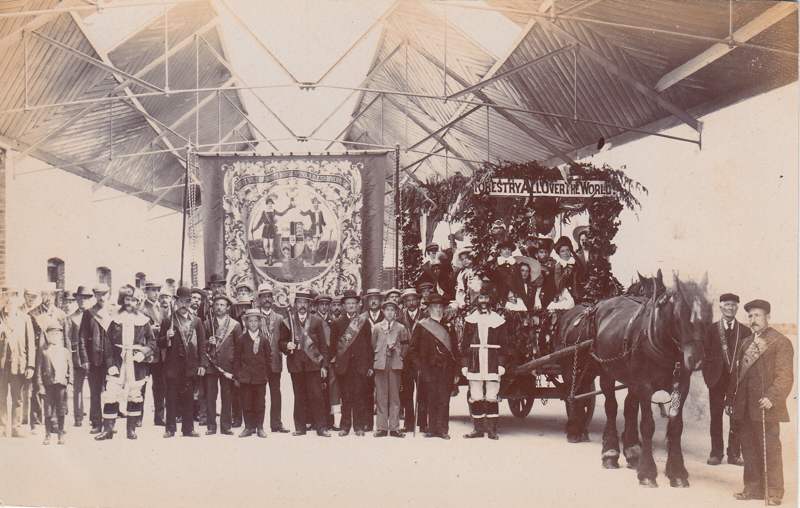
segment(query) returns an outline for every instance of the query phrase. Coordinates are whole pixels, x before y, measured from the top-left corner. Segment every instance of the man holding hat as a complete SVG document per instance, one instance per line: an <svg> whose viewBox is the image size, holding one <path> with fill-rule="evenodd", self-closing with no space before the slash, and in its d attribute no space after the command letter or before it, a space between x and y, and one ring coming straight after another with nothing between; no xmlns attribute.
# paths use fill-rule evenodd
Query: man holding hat
<svg viewBox="0 0 800 508"><path fill-rule="evenodd" d="M425 410L423 425L426 437L437 437L449 440L449 408L451 392L458 373L458 345L454 333L443 324L444 312L448 302L440 295L430 295L428 302L428 317L421 319L415 327L411 339L411 348L408 355L409 360L419 372L418 397L423 397ZM420 406L420 414L424 410Z"/></svg>
<svg viewBox="0 0 800 508"><path fill-rule="evenodd" d="M723 317L708 328L704 343L705 355L703 365L703 376L709 391L710 419L711 452L707 461L708 465L718 465L722 462L724 446L723 433L723 417L725 398L733 371L735 359L745 338L750 335L750 330L736 319L740 296L730 293L720 295L720 310ZM727 455L729 464L744 465L741 456L741 448L734 424L734 420L730 418Z"/></svg>
<svg viewBox="0 0 800 508"><path fill-rule="evenodd" d="M35 352L35 334L30 317L22 308L23 302L19 295L10 295L6 303L2 323L2 335L4 340L0 341L0 424L2 432L13 437L22 437L21 424L22 422L24 387L34 375L36 363ZM9 392L11 400L11 420L7 420L8 412L7 403Z"/></svg>
<svg viewBox="0 0 800 508"><path fill-rule="evenodd" d="M151 390L154 402L154 425L159 426L165 426L164 416L166 396L166 389L163 368L162 350L155 348L147 359L152 382ZM166 317L167 311L158 299L162 288L160 284L147 281L144 288L146 298L142 305L142 314L149 318L154 335L158 336L160 332L160 325Z"/></svg>
<svg viewBox="0 0 800 508"><path fill-rule="evenodd" d="M234 374L236 382L239 386L245 425L239 437L244 438L256 434L260 439L268 436L263 428L265 409L265 398L266 384L270 373L271 353L270 344L262 330L264 315L259 309L247 309L243 317L246 330L235 338L234 357Z"/></svg>
<svg viewBox="0 0 800 508"><path fill-rule="evenodd" d="M782 457L779 423L789 421L786 399L790 394L794 383L793 366L793 347L789 339L769 326L770 302L758 299L744 305L752 332L741 345L736 356L727 398L728 414L732 414L740 437L744 464L743 478L744 490L734 495L739 500L764 499L765 493L767 505L780 505L784 492Z"/></svg>
<svg viewBox="0 0 800 508"><path fill-rule="evenodd" d="M332 344L331 349L335 354L334 364L342 393L342 402L340 428L340 436L347 436L352 428L357 436L363 436L371 417L367 407L368 376L372 368L373 352L371 345L371 329L368 312L359 313L360 298L355 291L347 290L341 295L345 313L332 325Z"/></svg>
<svg viewBox="0 0 800 508"><path fill-rule="evenodd" d="M74 425L78 427L82 426L83 417L85 417L83 399L83 387L88 375L89 361L86 346L80 335L80 328L83 315L93 294L87 286L80 285L72 295L76 300L77 309L67 317L68 337L71 347L72 358L73 386L72 390Z"/></svg>
<svg viewBox="0 0 800 508"><path fill-rule="evenodd" d="M201 320L191 312L192 298L192 290L186 287L180 287L176 292L176 308L169 318L162 321L158 342L159 346L166 351L164 363L164 371L167 385L166 402L166 426L164 437L169 438L174 436L177 429L176 424L177 416L180 411L182 435L186 437L196 437L200 435L194 430L193 407L193 397L195 385L200 377L204 376L208 365L207 358L200 354L206 350L206 341L205 328Z"/></svg>
<svg viewBox="0 0 800 508"><path fill-rule="evenodd" d="M322 380L326 378L329 363L328 354L328 346L326 342L324 324L321 318L308 310L313 297L309 292L300 291L295 294L294 311L290 316L290 326L293 338L284 337L280 345L282 350L287 356L287 369L291 374L294 396L294 412L295 436L306 435L307 423L312 423L319 437L330 437L327 427L329 410L323 395Z"/></svg>
<svg viewBox="0 0 800 508"><path fill-rule="evenodd" d="M82 318L80 328L80 337L85 346L89 362L88 377L90 396L90 412L91 434L99 434L102 430L102 418L101 395L104 386L106 373L105 360L106 334L111 321L111 314L108 303L109 287L103 283L99 283L92 290L95 302L93 306L85 311Z"/></svg>
<svg viewBox="0 0 800 508"><path fill-rule="evenodd" d="M505 373L505 354L506 334L505 319L490 308L491 298L488 288L482 288L477 300L477 308L466 317L460 345L461 370L469 385L469 404L474 426L473 432L465 435L466 439L482 437L486 431L490 439L498 439L497 428L497 420L499 416L499 397L500 379Z"/></svg>
<svg viewBox="0 0 800 508"><path fill-rule="evenodd" d="M413 432L416 424L426 430L428 422L424 396L418 376L417 370L412 361L404 361L401 378L400 399L404 420L404 432ZM399 320L407 329L412 338L418 323L427 316L420 308L420 296L414 288L407 288L402 292L401 297L402 308L399 312ZM417 406L419 411L415 418L416 409L414 399L415 387L417 391Z"/></svg>
<svg viewBox="0 0 800 508"><path fill-rule="evenodd" d="M270 424L271 432L286 433L290 432L282 425L281 414L282 409L281 378L283 366L283 356L281 352L281 342L292 340L292 335L288 317L278 312L274 303L272 286L263 282L258 289L258 307L265 318L262 324L262 333L269 341L271 367L267 382L269 386L270 398Z"/></svg>
<svg viewBox="0 0 800 508"><path fill-rule="evenodd" d="M234 340L243 332L239 323L231 317L230 310L232 303L231 299L225 294L218 294L212 297L212 314L206 322L206 334L207 338L205 354L210 368L206 372L204 381L206 386L207 427L206 434L213 435L217 432L216 408L217 394L221 394L220 426L222 435L232 435L232 393L234 386Z"/></svg>
<svg viewBox="0 0 800 508"><path fill-rule="evenodd" d="M106 385L102 394L103 410L103 432L94 437L96 441L113 439L115 422L118 414L126 415L127 438L133 440L137 439L136 429L142 415L146 380L148 369L147 359L158 349L149 318L137 310L140 301L145 299L140 289L127 286L120 290L119 311L114 314L108 328L107 337L108 342L104 351L106 371Z"/></svg>
<svg viewBox="0 0 800 508"><path fill-rule="evenodd" d="M403 360L410 344L410 335L406 327L397 321L398 305L394 302L386 299L381 306L384 319L372 327L371 342L374 354L373 366L377 407L377 420L375 437L384 437L388 434L394 437L405 437L399 432L400 393L401 374L403 367Z"/></svg>

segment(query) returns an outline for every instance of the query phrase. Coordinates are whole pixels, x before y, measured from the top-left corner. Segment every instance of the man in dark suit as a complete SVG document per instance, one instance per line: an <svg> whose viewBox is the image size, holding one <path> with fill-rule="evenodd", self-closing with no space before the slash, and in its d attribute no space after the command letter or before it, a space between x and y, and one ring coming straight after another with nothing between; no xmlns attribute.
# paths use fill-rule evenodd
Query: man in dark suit
<svg viewBox="0 0 800 508"><path fill-rule="evenodd" d="M213 314L206 322L207 347L205 352L209 365L204 381L206 386L207 424L207 434L215 434L217 430L216 421L216 409L217 393L221 395L220 420L221 434L226 435L232 435L232 392L234 385L235 340L242 332L241 326L230 314L232 300L224 294L218 294L212 298Z"/></svg>
<svg viewBox="0 0 800 508"><path fill-rule="evenodd" d="M265 319L262 321L261 330L268 340L270 345L270 357L271 367L268 377L268 383L270 398L270 426L271 432L282 433L290 432L282 424L281 416L282 410L282 399L280 383L283 365L283 358L280 345L281 341L291 340L291 333L288 318L288 311L279 312L274 305L274 293L272 287L267 283L262 283L258 289L258 306Z"/></svg>
<svg viewBox="0 0 800 508"><path fill-rule="evenodd" d="M262 324L265 316L257 309L247 309L244 314L245 330L234 338L234 377L240 388L240 393L245 423L244 428L239 437L243 438L255 435L266 439L267 435L263 428L263 424L265 412L265 393L270 370L271 358L270 343L264 335Z"/></svg>
<svg viewBox="0 0 800 508"><path fill-rule="evenodd" d="M746 338L738 351L734 368L735 377L731 380L728 397L728 413L733 416L740 436L744 463L743 481L744 489L734 495L738 500L761 499L766 493L768 505L780 505L784 492L782 457L779 423L789 421L786 399L790 394L794 383L793 368L793 347L789 339L769 326L770 304L763 300L753 300L745 305L752 334Z"/></svg>
<svg viewBox="0 0 800 508"><path fill-rule="evenodd" d="M186 437L199 437L193 426L193 395L196 381L204 376L208 365L207 359L200 353L206 350L206 343L205 329L201 320L191 312L192 290L186 287L179 287L176 293L176 309L169 319L162 321L158 343L160 347L166 350L164 368L167 388L166 397L166 423L165 438L173 437L176 431L176 421L179 411L182 419L182 434Z"/></svg>
<svg viewBox="0 0 800 508"><path fill-rule="evenodd" d="M322 380L327 377L327 371L329 363L324 325L322 320L318 315L308 312L312 297L308 292L297 292L295 298L295 313L290 313L292 340L287 337L280 342L280 348L287 356L287 369L291 374L294 396L294 410L295 436L307 435L307 423L312 423L318 436L328 437L327 424L328 407L323 397Z"/></svg>
<svg viewBox="0 0 800 508"><path fill-rule="evenodd" d="M371 408L367 411L367 383L373 360L373 351L371 345L371 328L369 324L368 312L359 313L360 298L355 291L347 290L341 295L345 313L332 324L331 349L334 363L342 394L341 420L339 436L347 436L352 428L357 436L363 436L371 415Z"/></svg>
<svg viewBox="0 0 800 508"><path fill-rule="evenodd" d="M722 461L724 445L723 434L723 421L724 403L736 356L743 341L750 334L750 330L736 319L739 301L739 297L731 293L726 293L720 296L720 310L723 317L709 328L704 344L705 358L703 366L703 376L709 392L711 451L707 464L712 465L719 465ZM728 438L727 460L729 464L743 465L741 454L741 446L734 425L734 420L730 418L730 428Z"/></svg>
<svg viewBox="0 0 800 508"><path fill-rule="evenodd" d="M88 371L88 377L90 396L90 412L91 434L99 434L102 430L102 416L101 395L104 385L106 373L104 349L106 345L106 334L111 321L111 315L107 302L109 289L107 285L100 283L93 288L95 304L84 312L81 322L79 334L86 350L89 364Z"/></svg>
<svg viewBox="0 0 800 508"><path fill-rule="evenodd" d="M404 432L413 432L415 425L420 427L423 432L427 432L428 422L425 400L418 377L418 368L410 361L404 363L401 378L401 386L400 399L404 417ZM420 296L412 287L402 291L401 298L402 307L398 320L404 324L413 338L415 329L419 321L427 317L420 308ZM415 415L416 409L414 399L415 387L417 391L418 406L419 412Z"/></svg>
<svg viewBox="0 0 800 508"><path fill-rule="evenodd" d="M158 426L164 426L165 394L166 389L163 372L163 363L160 350L156 348L147 360L152 381L152 394L154 401L154 424ZM150 319L151 326L155 335L158 336L160 331L160 326L166 316L167 312L159 300L159 296L161 292L161 285L153 282L145 282L145 293L146 299L142 306L142 313Z"/></svg>

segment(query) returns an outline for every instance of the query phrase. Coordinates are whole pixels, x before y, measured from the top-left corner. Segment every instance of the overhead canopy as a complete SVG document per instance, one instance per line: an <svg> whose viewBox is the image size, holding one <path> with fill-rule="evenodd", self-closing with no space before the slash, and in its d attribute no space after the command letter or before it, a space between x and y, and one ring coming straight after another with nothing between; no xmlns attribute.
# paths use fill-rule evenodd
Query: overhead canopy
<svg viewBox="0 0 800 508"><path fill-rule="evenodd" d="M722 106L797 80L797 6L794 2L646 0L504 0L435 2L427 0L397 0L361 34L346 34L355 43L327 71L308 80L289 71L298 52L271 51L265 34L244 24L245 0L169 0L143 23L127 22L128 31L111 42L100 40L94 25L108 21L88 2L77 0L18 0L0 3L0 67L0 140L22 153L111 187L163 205L180 208L187 146L199 151L307 151L332 149L339 141L352 150L400 146L403 178L417 179L460 172L468 174L485 160L544 161L552 165L569 162L611 142L616 144L645 135L663 135L663 128L683 124L675 142L700 143L702 127L696 118ZM238 69L232 64L221 17L254 45ZM288 116L306 112L304 108L321 110L319 127L296 126ZM246 83L249 62L255 62L269 82ZM138 2L110 1L107 10L126 11ZM348 76L347 59L361 58L358 75ZM375 44L370 65L366 66L364 46ZM355 13L361 3L343 3L340 10ZM268 3L255 5L259 14L277 6Z"/></svg>

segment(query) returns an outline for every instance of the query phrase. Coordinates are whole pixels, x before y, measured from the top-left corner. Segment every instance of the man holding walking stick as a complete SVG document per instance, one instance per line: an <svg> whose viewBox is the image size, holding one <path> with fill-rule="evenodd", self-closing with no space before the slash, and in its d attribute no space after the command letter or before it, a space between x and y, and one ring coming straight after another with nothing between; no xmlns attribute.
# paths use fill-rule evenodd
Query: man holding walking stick
<svg viewBox="0 0 800 508"><path fill-rule="evenodd" d="M769 326L770 304L763 300L753 300L745 305L752 334L744 341L736 358L735 369L736 376L732 377L727 400L727 411L734 419L741 430L742 451L744 460L743 491L734 494L735 498L741 500L764 499L766 505L775 506L780 505L784 492L782 457L779 423L789 421L786 400L793 386L793 347L789 339Z"/></svg>

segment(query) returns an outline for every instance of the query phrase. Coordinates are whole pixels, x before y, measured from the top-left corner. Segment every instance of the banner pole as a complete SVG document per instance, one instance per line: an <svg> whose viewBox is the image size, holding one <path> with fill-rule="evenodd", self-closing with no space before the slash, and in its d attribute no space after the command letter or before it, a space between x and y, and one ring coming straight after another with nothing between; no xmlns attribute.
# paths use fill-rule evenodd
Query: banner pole
<svg viewBox="0 0 800 508"><path fill-rule="evenodd" d="M400 279L400 258L400 239L402 224L402 214L400 188L400 144L395 144L394 158L395 166L394 182L395 194L395 213L396 217L395 234L395 262L394 287L402 287Z"/></svg>
<svg viewBox="0 0 800 508"><path fill-rule="evenodd" d="M188 198L189 176L189 163L190 165L189 157L190 149L188 146L187 149L185 179L183 192L182 225L181 252L179 286L182 287L184 280L184 269L185 247L187 220L187 206Z"/></svg>

